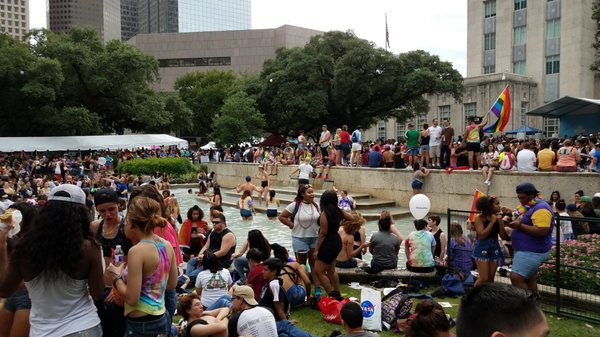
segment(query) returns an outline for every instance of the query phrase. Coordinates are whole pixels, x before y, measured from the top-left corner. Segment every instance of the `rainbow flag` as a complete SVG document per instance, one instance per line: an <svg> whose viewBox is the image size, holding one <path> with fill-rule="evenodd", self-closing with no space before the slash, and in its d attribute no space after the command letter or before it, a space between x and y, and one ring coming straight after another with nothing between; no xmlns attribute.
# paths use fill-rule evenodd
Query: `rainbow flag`
<svg viewBox="0 0 600 337"><path fill-rule="evenodd" d="M510 117L511 109L511 102L508 84L498 98L490 110L498 117L497 121L492 125L484 129L484 132L489 133L493 133L503 131L508 123Z"/></svg>
<svg viewBox="0 0 600 337"><path fill-rule="evenodd" d="M476 189L472 203L471 208L471 212L469 216L469 221L473 222L474 221L477 214L477 210L476 205L477 200L485 195L484 193Z"/></svg>

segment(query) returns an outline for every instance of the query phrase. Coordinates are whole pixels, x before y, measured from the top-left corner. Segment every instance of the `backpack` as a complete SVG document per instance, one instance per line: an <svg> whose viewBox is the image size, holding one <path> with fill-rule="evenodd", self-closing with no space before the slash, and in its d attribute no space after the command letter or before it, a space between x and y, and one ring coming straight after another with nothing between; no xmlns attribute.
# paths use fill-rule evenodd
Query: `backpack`
<svg viewBox="0 0 600 337"><path fill-rule="evenodd" d="M302 202L303 201L295 201L295 206L291 216L291 220L293 224L294 220L294 219L299 210L300 206ZM319 207L313 200L312 205L318 210L316 211L320 212Z"/></svg>
<svg viewBox="0 0 600 337"><path fill-rule="evenodd" d="M502 152L499 157L499 165L502 170L511 170L514 166L514 162L515 162L513 153L507 152Z"/></svg>
<svg viewBox="0 0 600 337"><path fill-rule="evenodd" d="M353 132L351 136L351 142L353 143L357 143L358 141L358 137L356 133L357 132Z"/></svg>
<svg viewBox="0 0 600 337"><path fill-rule="evenodd" d="M385 323L384 326L396 326L396 319L403 319L408 317L412 308L413 302L409 295L402 292L402 288L398 287L387 295L383 297L381 305L382 305L382 322Z"/></svg>

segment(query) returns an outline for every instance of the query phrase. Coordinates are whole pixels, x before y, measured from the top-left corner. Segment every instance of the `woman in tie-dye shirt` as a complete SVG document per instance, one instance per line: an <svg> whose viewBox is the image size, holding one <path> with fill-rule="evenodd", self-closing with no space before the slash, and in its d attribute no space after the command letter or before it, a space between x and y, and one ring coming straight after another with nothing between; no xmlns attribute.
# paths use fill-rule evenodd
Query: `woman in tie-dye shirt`
<svg viewBox="0 0 600 337"><path fill-rule="evenodd" d="M414 220L414 223L416 231L411 232L405 241L405 251L407 259L406 265L408 270L415 272L432 272L435 266L435 262L433 253L435 249L436 243L435 239L431 233L426 230L428 222L422 219L420 220Z"/></svg>
<svg viewBox="0 0 600 337"><path fill-rule="evenodd" d="M164 227L166 223L165 219L161 216L161 205L156 201L147 197L139 196L130 202L126 218L126 235L135 245L129 250L127 267L110 265L109 269L115 276L113 284L124 298L125 302L125 313L128 336L155 336L168 333L171 325L165 307L165 290L174 290L177 282L177 269L174 252L170 243L153 234L155 227Z"/></svg>

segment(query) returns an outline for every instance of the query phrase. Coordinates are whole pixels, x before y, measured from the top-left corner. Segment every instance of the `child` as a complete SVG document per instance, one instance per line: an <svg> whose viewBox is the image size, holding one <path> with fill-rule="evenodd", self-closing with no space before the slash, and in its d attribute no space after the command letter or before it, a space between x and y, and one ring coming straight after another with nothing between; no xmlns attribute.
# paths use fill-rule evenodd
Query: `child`
<svg viewBox="0 0 600 337"><path fill-rule="evenodd" d="M414 173L414 179L411 186L412 186L413 190L413 195L420 194L424 183L424 178L428 176L429 174L429 170L425 168L420 168L418 163L414 163L413 167Z"/></svg>
<svg viewBox="0 0 600 337"><path fill-rule="evenodd" d="M278 209L280 205L280 200L274 196L276 195L276 190L270 190L269 193L269 199L266 200L266 205L267 207L266 214L269 220L274 220L277 218L278 214Z"/></svg>
<svg viewBox="0 0 600 337"><path fill-rule="evenodd" d="M253 214L256 214L255 210L253 206L253 201L251 196L251 192L247 190L245 190L238 203L240 210L240 214L243 220L247 221L251 221L253 218Z"/></svg>
<svg viewBox="0 0 600 337"><path fill-rule="evenodd" d="M575 239L573 232L572 224L570 220L560 220L560 231L562 235L562 241L565 241ZM566 210L566 203L564 199L561 199L556 202L556 206L557 212L562 217L570 217Z"/></svg>

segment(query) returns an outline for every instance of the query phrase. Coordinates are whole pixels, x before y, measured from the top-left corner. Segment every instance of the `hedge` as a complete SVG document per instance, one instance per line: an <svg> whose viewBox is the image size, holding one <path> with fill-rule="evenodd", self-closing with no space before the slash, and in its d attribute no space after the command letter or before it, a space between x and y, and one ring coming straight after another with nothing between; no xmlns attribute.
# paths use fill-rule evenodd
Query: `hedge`
<svg viewBox="0 0 600 337"><path fill-rule="evenodd" d="M169 157L167 158L156 158L136 159L125 161L118 166L118 171L122 173L128 173L136 175L152 175L158 172L170 175L183 175L194 171L192 165L188 158L175 158Z"/></svg>

